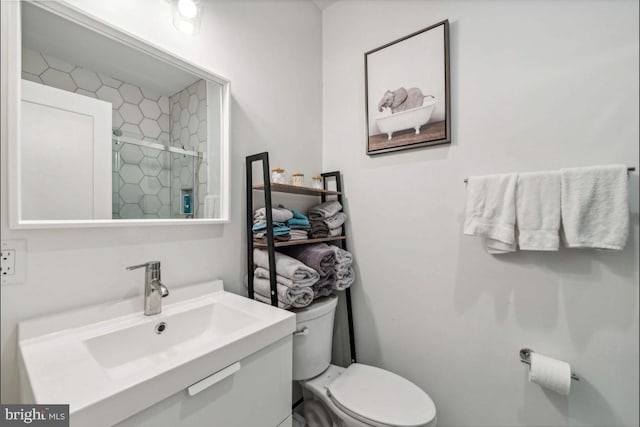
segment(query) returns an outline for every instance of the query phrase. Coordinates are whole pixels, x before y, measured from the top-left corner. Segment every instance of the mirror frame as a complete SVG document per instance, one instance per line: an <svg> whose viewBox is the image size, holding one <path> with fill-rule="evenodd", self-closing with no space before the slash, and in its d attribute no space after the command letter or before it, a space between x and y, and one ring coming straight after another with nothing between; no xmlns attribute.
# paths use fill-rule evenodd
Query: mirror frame
<svg viewBox="0 0 640 427"><path fill-rule="evenodd" d="M220 75L207 70L151 43L128 33L108 23L90 15L70 5L58 2L32 2L33 5L98 33L193 74L205 80L220 84L222 96L220 156L220 218L166 219L149 219L25 220L21 218L22 207L20 169L21 117L21 72L22 68L21 53L22 47L21 24L21 0L3 5L8 13L7 84L8 177L9 209L9 225L11 229L85 228L102 227L221 224L229 222L230 200L229 136L230 118L230 81Z"/></svg>

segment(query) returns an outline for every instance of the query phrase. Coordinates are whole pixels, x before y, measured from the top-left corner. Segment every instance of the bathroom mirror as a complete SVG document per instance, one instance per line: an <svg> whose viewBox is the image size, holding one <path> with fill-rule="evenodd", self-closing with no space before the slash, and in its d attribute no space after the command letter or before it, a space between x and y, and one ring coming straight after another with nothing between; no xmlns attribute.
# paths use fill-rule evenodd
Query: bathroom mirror
<svg viewBox="0 0 640 427"><path fill-rule="evenodd" d="M228 221L229 81L215 74L58 2L12 2L9 57L9 134L10 224L14 228L217 223Z"/></svg>

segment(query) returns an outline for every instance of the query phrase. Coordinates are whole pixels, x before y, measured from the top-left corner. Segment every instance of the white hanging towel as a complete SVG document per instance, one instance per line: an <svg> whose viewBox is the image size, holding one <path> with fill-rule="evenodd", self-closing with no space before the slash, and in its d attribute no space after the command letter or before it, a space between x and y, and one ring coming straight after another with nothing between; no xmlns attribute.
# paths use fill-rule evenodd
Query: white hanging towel
<svg viewBox="0 0 640 427"><path fill-rule="evenodd" d="M517 174L500 174L498 175L476 176L469 177L467 186L466 217L464 227L464 234L485 238L488 252L494 254L508 253L516 250L515 227L515 191Z"/></svg>
<svg viewBox="0 0 640 427"><path fill-rule="evenodd" d="M561 207L565 246L569 248L590 248L620 250L624 248L628 237L629 219L627 169L625 165L609 165L564 169L560 169L561 179Z"/></svg>
<svg viewBox="0 0 640 427"><path fill-rule="evenodd" d="M551 172L542 172L522 173L518 175L516 187L516 220L518 232L518 245L521 250L550 251L557 251L559 247L559 230L561 221L560 198L560 172L555 171Z"/></svg>

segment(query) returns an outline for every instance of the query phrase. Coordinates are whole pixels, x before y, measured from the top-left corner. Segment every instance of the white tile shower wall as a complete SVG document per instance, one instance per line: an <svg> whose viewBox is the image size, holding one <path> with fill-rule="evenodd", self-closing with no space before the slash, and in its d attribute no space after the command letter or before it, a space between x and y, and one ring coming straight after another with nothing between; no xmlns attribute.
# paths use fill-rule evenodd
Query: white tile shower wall
<svg viewBox="0 0 640 427"><path fill-rule="evenodd" d="M207 97L206 84L203 79L169 97L171 145L202 153L202 158L207 158ZM195 208L195 217L202 217L204 209L204 197L207 192L207 181L206 166L200 159L192 161L182 161L175 165L172 171L173 175L172 186L172 199L181 193L181 189L193 188L197 196L197 204ZM172 203L172 213L175 217L180 214L180 203ZM193 172L194 166L197 171L195 183Z"/></svg>
<svg viewBox="0 0 640 427"><path fill-rule="evenodd" d="M113 103L112 127L145 140L166 143L170 143L170 113L168 97L97 72L71 64L63 60L24 47L22 78ZM170 161L168 153L153 149L126 143L113 146L114 165L112 203L113 217L125 219L136 218L170 218Z"/></svg>

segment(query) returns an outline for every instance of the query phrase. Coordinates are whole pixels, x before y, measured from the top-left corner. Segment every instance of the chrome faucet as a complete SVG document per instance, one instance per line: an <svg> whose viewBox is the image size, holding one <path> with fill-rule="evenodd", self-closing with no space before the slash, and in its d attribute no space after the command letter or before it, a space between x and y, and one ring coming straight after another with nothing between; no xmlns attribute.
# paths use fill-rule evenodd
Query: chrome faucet
<svg viewBox="0 0 640 427"><path fill-rule="evenodd" d="M169 295L169 291L161 282L160 261L151 261L146 263L138 265L127 267L127 270L132 270L145 267L144 314L148 316L158 314L162 311L162 298Z"/></svg>

